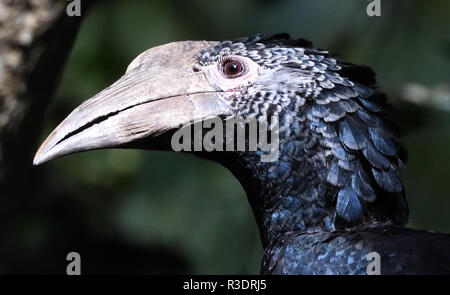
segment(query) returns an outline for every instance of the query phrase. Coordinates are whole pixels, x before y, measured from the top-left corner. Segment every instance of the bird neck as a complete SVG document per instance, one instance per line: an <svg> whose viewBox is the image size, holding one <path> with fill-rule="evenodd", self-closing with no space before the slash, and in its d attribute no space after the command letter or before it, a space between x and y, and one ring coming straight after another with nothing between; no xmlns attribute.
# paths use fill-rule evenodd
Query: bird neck
<svg viewBox="0 0 450 295"><path fill-rule="evenodd" d="M227 167L240 182L245 190L257 222L264 248L270 242L282 234L291 231L331 231L335 229L335 210L329 203L327 196L329 196L328 186L322 185L319 173L325 169L321 164L309 161L321 152L316 150L306 151L296 146L300 141L292 139L287 140L286 131L280 131L280 142L278 160L271 162L261 162L261 153L250 152L240 153L221 153L218 157L210 158L211 154L207 153L201 156L218 162Z"/></svg>
<svg viewBox="0 0 450 295"><path fill-rule="evenodd" d="M357 228L373 227L381 223L390 223L403 226L407 217L407 205L403 197L384 196L380 194L378 200L364 204L359 218L350 222L340 217L336 210L336 201L340 188L327 183L327 176L331 170L330 165L326 157L326 151L313 144L314 139L306 132L299 132L293 138L289 138L285 131L280 131L280 145L278 160L271 162L262 162L258 153L252 152L235 155L233 159L226 159L220 162L230 170L239 180L246 192L257 222L264 247L284 233L295 231L300 232L319 232L339 230L349 230ZM298 126L294 128L302 128Z"/></svg>
<svg viewBox="0 0 450 295"><path fill-rule="evenodd" d="M281 160L273 162L262 163L250 153L241 158L241 169L230 169L241 182L246 192L257 222L264 247L271 241L284 233L292 231L307 232L332 231L336 228L335 221L335 210L330 205L327 197L330 193L325 185L322 185L316 172L307 162L297 161L282 161L283 155L290 154L292 146L285 146L280 149Z"/></svg>
<svg viewBox="0 0 450 295"><path fill-rule="evenodd" d="M302 108L297 106L306 102L292 99L284 111L277 112L279 119L279 154L273 162L262 161L262 151L252 152L211 153L208 157L223 164L238 178L246 192L258 224L264 246L284 233L293 231L304 232L315 231L352 230L356 228L372 227L383 222L403 226L408 220L408 208L399 174L406 159L406 155L387 120L379 114L374 102L382 98L372 97L371 102L360 98L360 105L356 102L347 106L348 112L354 112L343 117L337 122L326 122L335 120L345 106L333 105L327 109L310 102ZM327 114L331 117L323 119L315 117ZM269 108L273 113L276 108ZM369 106L372 111L365 110ZM353 100L347 99L346 104ZM269 111L266 116L272 115Z"/></svg>

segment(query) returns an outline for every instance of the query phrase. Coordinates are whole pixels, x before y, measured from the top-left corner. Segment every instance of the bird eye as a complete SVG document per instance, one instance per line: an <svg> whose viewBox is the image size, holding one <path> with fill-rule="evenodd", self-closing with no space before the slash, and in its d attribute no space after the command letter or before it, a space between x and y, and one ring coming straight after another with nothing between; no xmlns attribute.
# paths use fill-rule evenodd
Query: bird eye
<svg viewBox="0 0 450 295"><path fill-rule="evenodd" d="M227 78L231 78L231 79L239 77L246 73L246 68L243 62L239 60L235 59L228 59L223 62L222 66L222 70L224 74Z"/></svg>

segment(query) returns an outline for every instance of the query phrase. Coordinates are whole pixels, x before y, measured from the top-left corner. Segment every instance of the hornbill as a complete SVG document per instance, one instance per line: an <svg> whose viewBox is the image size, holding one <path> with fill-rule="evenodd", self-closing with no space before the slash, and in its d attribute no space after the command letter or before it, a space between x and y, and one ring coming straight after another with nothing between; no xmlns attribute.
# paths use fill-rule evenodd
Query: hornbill
<svg viewBox="0 0 450 295"><path fill-rule="evenodd" d="M221 163L237 177L245 190L257 222L264 250L261 274L365 274L378 267L377 274L425 274L450 273L450 235L405 228L408 218L408 207L400 175L406 160L406 152L399 141L397 131L391 120L385 95L377 88L374 72L370 68L344 61L324 50L315 49L308 40L292 38L286 34L279 34L269 37L260 35L219 42L195 41L176 42L149 49L137 57L119 80L79 106L50 134L36 153L34 164L38 165L58 157L82 151L107 148L133 148L171 150L171 136L183 125L207 120L214 117L224 120L233 116L260 118L275 116L279 117L279 155L275 161L260 161L261 151L231 151L193 152L199 156ZM378 265L370 265L376 258Z"/></svg>

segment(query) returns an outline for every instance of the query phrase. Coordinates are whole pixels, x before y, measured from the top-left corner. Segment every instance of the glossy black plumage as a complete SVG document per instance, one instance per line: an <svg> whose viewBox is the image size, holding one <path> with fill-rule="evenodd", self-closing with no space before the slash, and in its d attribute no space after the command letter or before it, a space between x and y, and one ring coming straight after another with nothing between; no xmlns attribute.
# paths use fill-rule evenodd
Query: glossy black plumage
<svg viewBox="0 0 450 295"><path fill-rule="evenodd" d="M367 254L374 251L381 255L381 274L449 273L450 257L446 252L450 245L450 235L436 234L404 228L408 218L408 208L400 175L406 160L406 151L399 142L397 132L391 121L385 95L377 88L374 73L370 68L349 63L333 57L325 51L312 48L311 43L304 40L293 40L287 35L282 34L267 38L259 35L233 41L224 41L204 52L199 58L201 66L213 63L225 54L249 57L262 67L259 79L244 89L240 95L231 97L236 115L251 116L269 116L276 115L280 117L280 157L275 163L260 163L254 153L241 153L231 160L219 155L213 158L228 167L239 179L246 190L258 222L265 251L261 272L267 274L365 274L368 265Z"/></svg>
<svg viewBox="0 0 450 295"><path fill-rule="evenodd" d="M416 275L445 274L450 273L450 253L446 251L449 241L448 235L415 230L399 227L378 225L372 228L364 228L353 231L342 231L307 233L301 232L287 233L279 237L267 247L263 261L262 274L306 274L310 275L323 274L341 275L340 274L362 275L366 274L369 263L373 261L368 254L375 252L380 255L380 273L385 275L402 274Z"/></svg>

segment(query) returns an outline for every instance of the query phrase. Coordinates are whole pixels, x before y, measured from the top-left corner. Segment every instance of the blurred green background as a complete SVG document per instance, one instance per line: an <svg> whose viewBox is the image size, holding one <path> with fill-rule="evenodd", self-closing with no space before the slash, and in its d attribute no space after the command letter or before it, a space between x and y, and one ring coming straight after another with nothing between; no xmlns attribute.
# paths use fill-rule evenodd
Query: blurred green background
<svg viewBox="0 0 450 295"><path fill-rule="evenodd" d="M119 78L133 58L150 47L177 40L214 40L231 39L249 34L286 32L295 37L308 38L316 47L325 48L351 62L369 65L376 71L380 86L387 92L394 107L394 113L409 152L409 160L404 176L410 208L410 227L450 233L450 26L448 18L450 1L382 1L382 16L369 18L366 14L367 0L262 1L253 0L201 1L133 0L129 1L99 1L87 15L64 73L60 87L47 113L42 140L75 107ZM14 234L6 241L2 241L4 252L0 254L0 273L65 273L65 255L71 251L81 252L83 273L178 273L201 274L258 274L262 252L257 228L244 192L237 180L224 167L185 154L126 150L103 150L74 155L34 168L37 175L33 188L17 219L9 225Z"/></svg>

